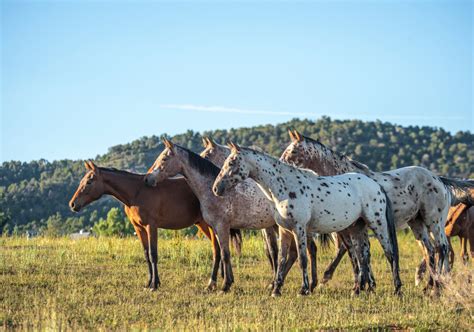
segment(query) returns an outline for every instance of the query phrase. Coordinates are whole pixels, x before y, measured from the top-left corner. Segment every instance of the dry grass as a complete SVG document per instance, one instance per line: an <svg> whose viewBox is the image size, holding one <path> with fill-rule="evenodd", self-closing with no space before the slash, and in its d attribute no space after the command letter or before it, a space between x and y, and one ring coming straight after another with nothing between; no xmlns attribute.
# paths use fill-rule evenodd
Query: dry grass
<svg viewBox="0 0 474 332"><path fill-rule="evenodd" d="M291 271L281 298L271 298L264 287L269 281L269 267L264 257L261 238L245 238L242 257L233 259L236 282L229 294L209 293L204 291L210 269L211 246L205 239L193 240L181 239L159 240L159 268L162 284L160 291L152 293L143 291L146 275L146 268L138 240L131 238L122 239L112 238L78 240L37 238L29 240L22 238L0 238L0 326L7 328L64 329L111 329L137 328L218 330L227 329L253 329L264 330L303 329L439 329L444 330L473 329L472 285L467 288L463 270L472 274L472 269L464 268L456 260L455 273L441 298L425 297L420 288L414 287L414 270L420 259L420 252L411 235L400 235L402 278L404 285L404 296L400 299L392 295L392 285L388 265L383 259L379 245L373 244L373 265L378 287L375 294L364 294L357 298L351 297L352 275L348 260L344 259L332 282L309 297L296 296L300 283L300 273L297 267ZM319 252L319 275L333 254L331 250L325 253Z"/></svg>

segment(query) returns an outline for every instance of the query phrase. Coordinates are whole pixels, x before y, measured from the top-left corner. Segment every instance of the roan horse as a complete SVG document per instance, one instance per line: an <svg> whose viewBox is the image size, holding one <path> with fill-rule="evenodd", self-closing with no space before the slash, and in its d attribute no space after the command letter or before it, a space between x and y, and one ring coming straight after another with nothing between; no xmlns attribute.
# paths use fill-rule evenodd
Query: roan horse
<svg viewBox="0 0 474 332"><path fill-rule="evenodd" d="M296 131L290 133L291 142L282 155L281 159L297 166L311 169L321 175L327 176L351 172L355 172L366 175L381 185L392 203L397 228L401 228L408 224L414 233L415 237L425 250L425 259L429 260L430 280L425 290L429 290L435 280L438 287L438 276L443 272L449 272L449 265L447 257L449 245L444 229L446 219L450 206L462 202L470 202L471 198L467 188L474 184L467 181L458 181L437 176L425 168L413 166L380 173L371 171L367 166L344 155L335 152L318 141L305 137ZM335 264L331 264L332 271L326 271L325 278L330 278L339 260L346 251L341 245ZM435 266L435 247L439 253L438 270ZM433 237L434 246L430 237L430 232Z"/></svg>
<svg viewBox="0 0 474 332"><path fill-rule="evenodd" d="M228 292L233 282L233 275L230 258L229 245L229 229L263 229L275 226L274 210L263 195L258 195L259 190L255 186L245 185L223 197L214 197L211 188L213 183L220 170L216 165L191 151L164 139L165 149L158 157L145 178L145 182L149 185L154 186L172 176L183 174L191 188L199 200L203 217L216 234L220 245L222 259L224 263L224 282L221 291ZM211 280L209 287L215 287L215 283Z"/></svg>
<svg viewBox="0 0 474 332"><path fill-rule="evenodd" d="M231 144L232 151L215 181L213 187L214 195L219 196L225 195L229 190L249 177L257 182L268 198L272 200L278 213L277 223L281 227L292 232L297 244L298 254L303 277L300 295L309 295L306 249L307 234L339 232L349 237L355 245L355 252L360 268L359 276L360 288L355 290L356 294L363 288L368 280L369 250L369 241L365 225L356 221L362 219L379 240L392 269L395 293L400 294L401 282L399 277L398 254L398 246L390 203L387 199L380 185L366 176L354 173L328 177L320 177L311 170L301 169L282 162L266 154L250 149ZM287 249L291 241L291 235L284 233L280 241L280 262L278 268L278 275L273 292L277 296L283 283L283 273L286 263Z"/></svg>
<svg viewBox="0 0 474 332"><path fill-rule="evenodd" d="M230 148L226 146L218 144L208 137L203 137L203 145L205 149L200 154L200 156L209 160L220 168L222 167L226 159L231 152ZM262 231L265 242L265 251L268 259L274 271L276 277L278 262L278 253L277 236L280 228L275 224L275 225ZM310 260L312 275L312 281L310 289L312 292L317 284L316 257L316 245L313 238L309 235L308 240L308 251ZM285 274L286 275L296 260L297 256L296 244L294 240L293 240L289 250L289 254L287 268ZM330 238L327 236L321 235L319 238L322 246L327 248ZM258 199L265 198L263 191L256 187L255 195L262 196ZM249 179L245 185L258 187L258 185L253 179ZM269 206L274 209L273 204L268 200ZM273 289L273 284L270 285ZM239 183L237 186L241 186Z"/></svg>
<svg viewBox="0 0 474 332"><path fill-rule="evenodd" d="M91 161L85 163L87 172L81 181L69 204L72 211L76 212L105 195L110 195L123 203L125 212L132 224L143 246L145 257L149 270L149 280L145 287L155 291L160 284L157 266L157 228L177 230L196 225L213 243L213 252L220 253L220 248L212 230L203 220L199 206L199 202L183 178L165 180L157 188L150 188L144 184L144 175L107 168L98 167ZM233 236L237 237L239 233L233 232Z"/></svg>

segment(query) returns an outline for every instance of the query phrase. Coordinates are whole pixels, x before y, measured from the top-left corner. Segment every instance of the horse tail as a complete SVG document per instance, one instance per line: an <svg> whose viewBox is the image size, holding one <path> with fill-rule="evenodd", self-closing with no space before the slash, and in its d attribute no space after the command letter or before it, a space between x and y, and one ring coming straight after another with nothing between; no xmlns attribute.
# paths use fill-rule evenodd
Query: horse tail
<svg viewBox="0 0 474 332"><path fill-rule="evenodd" d="M319 243L322 249L325 250L329 248L331 243L335 242L334 241L331 235L332 234L318 234L318 237Z"/></svg>
<svg viewBox="0 0 474 332"><path fill-rule="evenodd" d="M399 261L399 252L397 236L396 231L396 227L394 214L391 202L384 189L380 186L381 187L381 191L384 193L386 201L386 217L388 229L389 237L392 246L393 252L393 258L394 262L398 265Z"/></svg>
<svg viewBox="0 0 474 332"><path fill-rule="evenodd" d="M234 248L237 254L237 255L241 255L242 243L242 235L240 229L231 229L230 232L231 241Z"/></svg>
<svg viewBox="0 0 474 332"><path fill-rule="evenodd" d="M440 176L439 178L445 186L451 195L451 200L450 205L454 206L460 203L467 205L469 207L474 205L474 180L463 180L448 178Z"/></svg>

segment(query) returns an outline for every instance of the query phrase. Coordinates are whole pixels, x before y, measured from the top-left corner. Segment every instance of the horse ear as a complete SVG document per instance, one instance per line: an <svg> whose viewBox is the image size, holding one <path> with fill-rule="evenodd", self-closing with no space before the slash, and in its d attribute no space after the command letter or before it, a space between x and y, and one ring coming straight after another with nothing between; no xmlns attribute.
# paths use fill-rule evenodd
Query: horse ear
<svg viewBox="0 0 474 332"><path fill-rule="evenodd" d="M97 169L96 165L91 161L89 159L88 163L90 168L90 170L95 172Z"/></svg>
<svg viewBox="0 0 474 332"><path fill-rule="evenodd" d="M207 147L208 142L207 137L202 137L202 145L204 148L208 148Z"/></svg>
<svg viewBox="0 0 474 332"><path fill-rule="evenodd" d="M240 146L239 146L236 144L232 142L230 142L232 150L238 152L241 150Z"/></svg>
<svg viewBox="0 0 474 332"><path fill-rule="evenodd" d="M172 149L171 148L173 147L173 143L169 140L165 138L164 137L163 142L164 144L166 148Z"/></svg>
<svg viewBox="0 0 474 332"><path fill-rule="evenodd" d="M294 135L297 141L303 141L303 137L304 139L303 135L302 135L296 130L294 130Z"/></svg>
<svg viewBox="0 0 474 332"><path fill-rule="evenodd" d="M292 142L296 141L296 140L295 136L294 136L292 131L290 130L292 129L288 129L288 131L290 138Z"/></svg>
<svg viewBox="0 0 474 332"><path fill-rule="evenodd" d="M211 147L215 147L215 142L213 140L208 137L206 137L207 142Z"/></svg>
<svg viewBox="0 0 474 332"><path fill-rule="evenodd" d="M84 161L84 165L87 171L88 169L88 171L92 170L89 164L88 165L88 161Z"/></svg>

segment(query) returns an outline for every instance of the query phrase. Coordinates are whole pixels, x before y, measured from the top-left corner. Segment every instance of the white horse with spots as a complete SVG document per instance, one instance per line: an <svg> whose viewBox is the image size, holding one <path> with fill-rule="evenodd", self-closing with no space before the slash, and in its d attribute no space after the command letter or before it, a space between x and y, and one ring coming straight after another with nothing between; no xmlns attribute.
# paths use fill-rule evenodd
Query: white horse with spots
<svg viewBox="0 0 474 332"><path fill-rule="evenodd" d="M231 264L229 246L229 237L230 229L249 229L258 230L272 228L275 224L275 208L266 198L258 187L250 183L244 183L223 197L216 197L212 191L212 185L220 170L216 165L191 151L165 140L165 148L159 156L145 178L145 182L149 185L154 186L168 178L180 174L184 176L190 187L199 200L202 214L207 224L211 226L217 237L221 250L220 254L224 267L224 276L223 291L228 291L234 281ZM208 288L215 289L216 281L211 277ZM213 276L218 266L214 263ZM276 278L276 270L273 277Z"/></svg>
<svg viewBox="0 0 474 332"><path fill-rule="evenodd" d="M256 181L268 197L274 204L279 216L276 220L280 227L291 231L297 243L298 254L303 279L300 294L305 295L309 294L309 287L307 271L306 242L308 233L323 233L340 232L350 238L355 243L357 259L360 267L360 288L364 288L368 278L369 241L364 223L373 230L383 249L392 269L395 289L395 293L400 294L401 282L399 276L398 247L390 205L380 185L362 174L347 174L330 177L320 177L311 170L297 168L282 162L266 154L247 148L242 148L232 143L232 150L214 183L213 190L216 196L223 195L237 184L249 177ZM288 236L281 237L280 258L277 278L273 292L274 295L279 295L283 280L288 246L291 240ZM357 222L360 218L363 222Z"/></svg>
<svg viewBox="0 0 474 332"><path fill-rule="evenodd" d="M217 143L207 137L203 137L203 145L205 149L200 154L200 156L209 160L217 166L221 168L231 151L229 147ZM275 224L274 226L261 231L265 241L265 252L270 263L274 270L276 276L276 271L278 264L278 241L277 237L280 228ZM308 251L310 259L311 271L312 278L310 290L313 291L317 284L316 257L317 248L313 237L309 234L307 239L308 243ZM297 252L295 242L293 239L289 252L287 263L287 267L285 273L285 277L297 259ZM258 197L257 199L265 198L265 194L260 189L255 181L249 178L245 182L245 184L237 184L237 188L243 185L257 188L255 191ZM330 237L324 234L320 234L319 238L321 246L327 247L330 241ZM268 200L268 204L274 209L272 202ZM369 281L370 287L372 287L372 280Z"/></svg>
<svg viewBox="0 0 474 332"><path fill-rule="evenodd" d="M430 267L430 281L425 290L429 290L435 279L438 286L439 273L450 271L447 256L449 245L444 229L446 219L450 206L461 202L472 205L472 198L468 189L474 186L474 181L458 181L437 176L425 168L413 166L401 168L386 172L373 172L367 166L344 155L336 152L316 140L306 137L295 131L290 133L291 143L282 154L281 160L296 166L310 169L321 175L329 176L351 172L355 172L366 175L378 183L385 191L392 204L397 228L403 228L409 225L420 244L425 250L425 254ZM330 279L338 263L346 251L341 246L338 255L325 273L325 279ZM438 272L435 267L435 248L439 251Z"/></svg>

